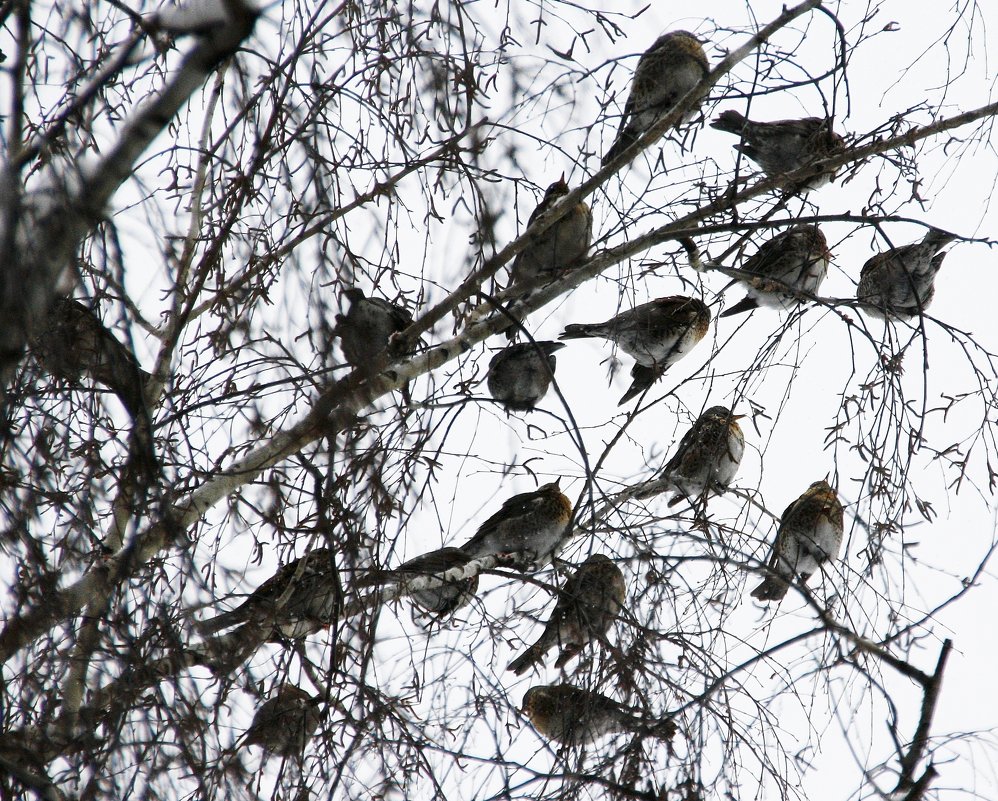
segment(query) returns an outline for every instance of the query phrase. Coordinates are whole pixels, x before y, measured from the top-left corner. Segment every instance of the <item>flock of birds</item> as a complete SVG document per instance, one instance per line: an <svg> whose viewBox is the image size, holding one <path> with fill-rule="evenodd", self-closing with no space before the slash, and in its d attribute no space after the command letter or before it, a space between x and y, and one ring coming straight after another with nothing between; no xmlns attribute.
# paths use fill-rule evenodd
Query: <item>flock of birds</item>
<svg viewBox="0 0 998 801"><path fill-rule="evenodd" d="M527 573L549 565L572 533L573 507L556 482L508 498L463 546L437 549L389 570L372 570L354 582L357 588L397 585L401 594L434 620L447 616L474 598L479 583L473 562L487 557ZM671 365L691 351L708 333L712 314L699 298L669 295L637 306L602 322L567 325L559 340L598 338L609 340L634 359L631 385L619 402L623 404L647 391ZM236 608L196 625L204 635L239 626L252 626L277 642L304 637L330 624L337 611L334 553L319 547L279 569ZM114 391L135 419L143 405L143 386L148 380L129 349L116 340L89 308L75 301L60 298L34 348L39 361L55 376L76 381L85 373ZM602 642L625 602L625 578L616 564L605 555L593 554L560 587L554 609L537 639L507 667L518 676L543 664L549 650L559 650L553 666L561 668L592 642ZM783 512L764 580L751 593L761 601L779 601L795 581L803 582L838 555L843 537L843 508L832 486L817 480ZM710 67L700 41L686 31L662 35L639 60L616 139L602 160L605 165L628 150L707 76ZM833 178L835 170L822 168L822 160L845 151L845 142L824 118L756 122L726 110L711 125L740 137L736 148L771 177L795 176L785 184L792 191L812 190ZM815 295L826 274L831 254L818 224L794 224L762 244L737 273L748 294L720 317L768 305L789 309ZM602 694L565 684L532 686L523 697L523 710L540 733L557 742L576 746L613 730L670 739L677 729L669 718L653 719ZM931 227L921 242L878 253L864 264L856 293L862 308L876 316L906 319L919 315L932 301L935 278L953 235ZM734 479L745 448L740 416L722 405L706 409L684 436L661 474L678 501L705 502L710 494L724 491ZM346 362L363 369L397 345L397 335L414 322L408 310L353 288L345 291L350 309L337 316L336 332ZM532 410L550 388L562 342L531 340L497 352L490 362L486 385L493 398L511 410ZM511 267L511 285L556 277L580 265L591 248L592 214L582 201L571 208L516 257ZM318 699L287 683L258 710L245 740L280 756L300 755L321 720ZM532 224L570 191L564 177L550 186L529 220ZM519 323L510 327L511 339L523 328Z"/></svg>

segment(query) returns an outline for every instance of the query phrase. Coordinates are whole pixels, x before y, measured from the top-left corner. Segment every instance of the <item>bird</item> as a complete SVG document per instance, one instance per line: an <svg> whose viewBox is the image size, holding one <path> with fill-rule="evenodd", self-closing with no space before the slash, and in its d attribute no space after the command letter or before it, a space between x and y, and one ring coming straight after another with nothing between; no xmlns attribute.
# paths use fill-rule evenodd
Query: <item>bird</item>
<svg viewBox="0 0 998 801"><path fill-rule="evenodd" d="M791 310L801 302L800 293L815 295L826 275L831 258L826 239L818 225L797 224L778 234L761 245L757 252L746 261L741 270L746 276L742 281L747 285L748 294L744 299L721 313L718 317L727 317L754 309L761 305Z"/></svg>
<svg viewBox="0 0 998 801"><path fill-rule="evenodd" d="M628 732L642 736L650 736L670 742L678 729L671 718L649 719L638 711L603 695L568 684L534 686L527 690L522 701L521 710L540 734L553 741L571 746L581 746L609 733Z"/></svg>
<svg viewBox="0 0 998 801"><path fill-rule="evenodd" d="M487 384L491 396L505 406L507 410L530 411L545 396L552 381L556 365L555 351L565 347L564 343L548 341L531 341L512 345L495 354L490 361Z"/></svg>
<svg viewBox="0 0 998 801"><path fill-rule="evenodd" d="M509 560L522 570L538 570L552 560L569 536L573 510L571 502L560 490L560 480L543 485L535 491L516 495L506 500L500 509L483 523L472 538L460 548L475 559L487 556L499 556Z"/></svg>
<svg viewBox="0 0 998 801"><path fill-rule="evenodd" d="M51 304L41 331L35 338L33 351L44 368L55 377L77 383L85 373L93 380L113 391L133 419L139 419L145 408L145 389L152 376L141 368L134 354L108 330L93 310L77 300L66 297L57 297Z"/></svg>
<svg viewBox="0 0 998 801"><path fill-rule="evenodd" d="M935 292L934 281L946 255L941 249L956 239L956 235L931 227L920 242L890 249L869 259L862 268L856 294L857 298L868 313L881 318L893 317L908 319L916 316L930 305Z"/></svg>
<svg viewBox="0 0 998 801"><path fill-rule="evenodd" d="M405 583L412 579L436 576L454 568L463 567L471 560L471 556L459 548L445 547L407 561L396 569L371 571L358 580L357 587L363 587L386 583L397 583L415 605L437 620L442 619L470 602L477 592L479 580L477 573L465 579L446 582L439 586L410 592L405 589Z"/></svg>
<svg viewBox="0 0 998 801"><path fill-rule="evenodd" d="M547 651L557 645L561 651L555 662L555 667L560 668L581 652L587 643L604 635L616 618L625 601L626 587L623 574L613 561L603 554L592 554L567 581L559 593L555 607L539 638L517 658L510 663L507 669L520 676L534 665L542 662Z"/></svg>
<svg viewBox="0 0 998 801"><path fill-rule="evenodd" d="M724 112L711 123L712 128L740 136L741 140L735 147L740 152L757 163L769 177L775 177L798 170L806 166L841 153L846 149L845 140L833 130L831 120L815 117L767 122L754 122L733 109ZM818 188L834 179L835 169L830 169L804 179L793 189L800 191Z"/></svg>
<svg viewBox="0 0 998 801"><path fill-rule="evenodd" d="M339 337L342 351L347 363L356 368L367 367L389 347L393 335L401 332L413 324L413 317L407 310L380 298L368 298L360 288L348 288L343 293L351 303L346 314L337 314L334 335Z"/></svg>
<svg viewBox="0 0 998 801"><path fill-rule="evenodd" d="M661 35L642 55L635 70L631 88L614 142L602 158L602 166L606 165L635 142L650 128L667 115L680 100L706 77L710 68L701 41L689 32L678 30ZM689 120L699 108L699 103L683 116Z"/></svg>
<svg viewBox="0 0 998 801"><path fill-rule="evenodd" d="M634 358L636 362L631 371L632 384L617 405L622 405L648 388L663 375L666 369L687 354L707 333L711 319L709 308L698 299L682 296L667 296L639 305L602 323L590 324L569 324L558 338L564 340L595 337L608 339L616 343L619 348Z"/></svg>
<svg viewBox="0 0 998 801"><path fill-rule="evenodd" d="M195 624L200 634L209 634L241 624L264 630L271 641L281 642L281 638L298 639L314 633L333 623L340 604L340 583L331 552L328 548L316 548L280 568L236 608Z"/></svg>
<svg viewBox="0 0 998 801"><path fill-rule="evenodd" d="M768 576L751 592L752 596L762 601L781 600L786 594L792 581L799 578L803 584L824 563L836 558L840 550L843 537L843 508L834 489L825 480L814 483L784 511L768 563Z"/></svg>
<svg viewBox="0 0 998 801"><path fill-rule="evenodd" d="M321 723L320 700L294 685L286 683L280 686L275 694L258 709L246 734L245 745L258 745L271 754L283 757L301 757L308 741Z"/></svg>
<svg viewBox="0 0 998 801"><path fill-rule="evenodd" d="M516 255L511 267L511 284L543 276L552 278L558 273L573 266L584 258L591 244L593 220L589 206L584 201L579 201L561 217L540 235L536 241L529 244ZM528 221L528 227L541 217L571 190L563 176L548 187L543 198L531 214Z"/></svg>
<svg viewBox="0 0 998 801"><path fill-rule="evenodd" d="M744 450L744 434L738 422L745 415L735 415L727 407L719 405L711 407L702 413L682 438L676 451L663 468L662 476L674 486L678 493L670 502L670 506L676 505L684 498L697 498L710 491L724 490L736 476Z"/></svg>

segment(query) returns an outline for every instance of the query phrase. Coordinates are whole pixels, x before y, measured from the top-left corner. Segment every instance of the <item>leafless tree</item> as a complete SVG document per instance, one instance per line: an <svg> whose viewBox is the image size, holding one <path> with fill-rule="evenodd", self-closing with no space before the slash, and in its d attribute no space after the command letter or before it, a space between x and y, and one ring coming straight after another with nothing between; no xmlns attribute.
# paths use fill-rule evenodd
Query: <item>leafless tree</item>
<svg viewBox="0 0 998 801"><path fill-rule="evenodd" d="M980 64L988 9L960 3L892 21L890 2L704 3L702 18L637 3L301 2L255 7L233 0L162 9L139 2L62 3L0 0L5 159L0 174L0 370L2 374L3 667L0 793L43 798L798 798L831 761L842 773L834 797L936 798L953 756L994 751L994 737L937 723L946 667L980 632L955 624L978 612L995 544L995 341L973 288L989 250L987 197L998 171L989 143L997 107ZM706 340L635 401L616 407L630 358L607 343L560 349L552 388L536 410L508 412L486 392L487 365L512 330L523 341L555 339L567 322L596 322L664 294L699 298L714 312ZM461 563L449 573L381 585L364 579L443 546L459 546L509 497L557 479L574 504L570 538L553 566L526 574L496 555ZM559 670L548 662L518 679L505 666L537 637L567 574L594 552L609 555L626 576L627 599L615 625ZM833 484L846 511L843 553L777 605L753 602L784 508L819 478ZM683 26L704 42L708 75L621 155L599 166L617 130L639 54L661 33ZM717 313L743 295L749 257L789 225L820 224L834 260L822 289L795 293L786 309L718 320ZM918 240L933 225L957 236L932 309L883 321L855 300L861 265L877 253ZM566 682L609 696L650 722L670 718L678 729L670 742L638 729L565 745L542 738L519 709L527 687ZM844 146L789 174L767 175L707 124L728 109L761 120L820 117L845 137ZM735 482L677 502L662 468L700 412L721 403L740 415L747 447ZM585 258L556 273L511 284L509 266L582 201L593 209L593 242ZM340 344L350 289L399 305L414 319L366 362L348 365ZM319 711L318 726L265 756L262 707L285 684L306 690L286 703ZM474 601L441 620L422 612L410 594L480 573ZM287 581L232 632L207 633L203 620L238 606L283 565ZM303 585L325 610L302 635L274 625ZM528 225L545 188L564 172L571 191ZM889 53L906 71L897 78L869 67L874 54ZM831 186L801 190L819 172L836 173ZM326 547L317 579L303 555Z"/></svg>

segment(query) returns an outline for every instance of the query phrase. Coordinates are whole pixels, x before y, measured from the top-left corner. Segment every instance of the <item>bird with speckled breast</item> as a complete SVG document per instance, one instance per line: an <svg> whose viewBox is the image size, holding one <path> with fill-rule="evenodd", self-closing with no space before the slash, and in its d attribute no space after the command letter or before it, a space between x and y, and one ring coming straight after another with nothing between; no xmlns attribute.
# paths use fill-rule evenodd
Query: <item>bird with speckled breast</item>
<svg viewBox="0 0 998 801"><path fill-rule="evenodd" d="M768 576L750 594L761 601L781 600L786 594L791 583L799 579L803 585L824 563L834 560L839 554L843 538L843 508L834 489L825 480L813 482L801 496L787 507L782 516L767 568Z"/></svg>
<svg viewBox="0 0 998 801"><path fill-rule="evenodd" d="M560 668L581 652L588 643L603 636L615 620L625 600L626 587L622 571L604 554L592 554L569 578L560 592L554 609L538 640L508 665L509 670L520 676L535 664L541 664L547 651L556 646L561 650L555 662L555 667Z"/></svg>
<svg viewBox="0 0 998 801"><path fill-rule="evenodd" d="M653 385L669 367L688 353L707 333L711 319L709 308L699 299L682 296L667 296L635 307L601 323L568 325L558 339L601 338L611 340L622 350L634 358L636 362L631 371L632 384L618 403L623 404L640 394Z"/></svg>
<svg viewBox="0 0 998 801"><path fill-rule="evenodd" d="M576 747L589 743L606 734L625 732L671 741L678 729L670 718L651 718L604 695L568 684L535 686L530 688L523 697L521 709L536 730L545 737L556 742Z"/></svg>
<svg viewBox="0 0 998 801"><path fill-rule="evenodd" d="M283 638L295 639L307 636L327 627L334 621L340 598L340 585L332 554L328 548L316 548L280 568L249 595L244 602L234 609L195 624L200 634L209 634L238 625L247 625L269 632L268 639L278 642Z"/></svg>
<svg viewBox="0 0 998 801"><path fill-rule="evenodd" d="M663 34L642 55L638 62L615 140L602 158L602 165L606 165L638 140L643 134L671 111L681 99L706 77L710 67L701 43L692 33L679 30ZM700 107L698 103L683 116L685 120L691 119Z"/></svg>
<svg viewBox="0 0 998 801"><path fill-rule="evenodd" d="M295 685L285 683L281 685L273 696L258 709L246 734L245 745L258 745L272 755L285 757L301 757L309 740L321 722L320 701Z"/></svg>
<svg viewBox="0 0 998 801"><path fill-rule="evenodd" d="M581 261L588 251L592 237L592 215L588 205L581 200L541 234L537 240L529 244L515 256L511 269L511 282L515 283L543 276L551 277ZM543 198L531 214L528 221L528 227L540 218L571 190L563 175L560 179L548 187Z"/></svg>
<svg viewBox="0 0 998 801"><path fill-rule="evenodd" d="M556 366L555 352L564 347L564 343L548 341L531 341L512 345L497 353L491 358L487 379L487 386L492 397L504 405L507 410L522 411L531 411L546 394L551 384Z"/></svg>
<svg viewBox="0 0 998 801"><path fill-rule="evenodd" d="M560 480L544 485L532 492L518 494L506 500L500 509L483 523L472 538L460 548L473 559L488 556L497 556L510 560L521 570L537 570L548 564L559 551L571 534L570 524L573 510L570 500L560 491Z"/></svg>
<svg viewBox="0 0 998 801"><path fill-rule="evenodd" d="M754 122L733 109L724 112L710 124L712 128L740 136L741 140L734 148L757 163L769 177L775 177L796 171L811 164L844 152L846 148L844 139L834 131L830 120L816 117L768 122ZM800 191L815 189L831 181L836 173L833 168L805 178L791 188Z"/></svg>
<svg viewBox="0 0 998 801"><path fill-rule="evenodd" d="M665 465L662 476L674 486L679 494L669 502L671 507L685 498L698 499L710 492L723 492L729 485L737 473L744 450L744 434L738 422L745 415L735 415L727 407L718 405L710 408L702 413L682 438L675 453Z"/></svg>
<svg viewBox="0 0 998 801"><path fill-rule="evenodd" d="M800 294L815 295L826 275L831 258L826 239L818 225L798 223L763 243L755 254L746 261L741 270L746 277L740 280L747 286L747 297L721 313L718 317L728 317L763 306L792 310L802 302Z"/></svg>
<svg viewBox="0 0 998 801"><path fill-rule="evenodd" d="M354 584L360 588L383 584L395 584L400 586L405 596L410 598L413 604L435 620L439 620L451 614L471 601L477 592L479 580L477 573L469 577L445 582L438 586L409 592L404 585L413 579L435 577L455 568L464 567L471 560L471 556L459 548L445 547L409 560L397 568L389 570L373 570L360 577Z"/></svg>
<svg viewBox="0 0 998 801"><path fill-rule="evenodd" d="M933 299L935 291L934 281L946 255L941 249L958 237L950 233L934 228L928 231L920 242L893 248L870 258L862 268L856 296L867 312L880 318L893 317L905 320L915 317L929 306Z"/></svg>

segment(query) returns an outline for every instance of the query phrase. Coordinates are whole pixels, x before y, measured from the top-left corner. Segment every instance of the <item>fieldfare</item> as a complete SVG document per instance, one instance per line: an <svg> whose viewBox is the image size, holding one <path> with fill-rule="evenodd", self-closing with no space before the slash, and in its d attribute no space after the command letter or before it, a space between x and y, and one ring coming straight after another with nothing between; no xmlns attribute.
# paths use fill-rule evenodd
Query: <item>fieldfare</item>
<svg viewBox="0 0 998 801"><path fill-rule="evenodd" d="M321 701L292 684L282 684L273 697L268 700L258 709L246 734L245 745L258 745L271 754L283 757L301 757L309 740L321 722L321 715L318 707Z"/></svg>
<svg viewBox="0 0 998 801"><path fill-rule="evenodd" d="M559 668L579 654L586 644L603 636L615 620L625 600L626 587L623 575L618 567L607 557L601 554L592 554L566 582L558 597L557 603L539 638L521 655L510 663L508 669L520 676L535 664L542 664L546 651L557 645L561 651L554 665Z"/></svg>
<svg viewBox="0 0 998 801"><path fill-rule="evenodd" d="M624 312L602 323L594 324L569 324L558 339L564 340L593 337L609 339L637 361L631 370L632 384L618 403L623 404L643 392L662 376L667 368L679 360L705 337L712 316L706 305L698 299L682 296L670 296L657 299Z"/></svg>
<svg viewBox="0 0 998 801"><path fill-rule="evenodd" d="M60 296L52 302L42 330L35 338L34 352L39 361L49 373L64 380L78 382L85 372L94 380L114 392L133 419L139 419L145 406L145 388L152 376L141 368L131 350L119 341L104 325L92 310L80 302Z"/></svg>
<svg viewBox="0 0 998 801"><path fill-rule="evenodd" d="M740 152L760 165L769 178L792 172L845 151L845 140L832 129L831 121L816 117L768 122L754 122L733 109L724 112L710 124L713 128L740 136L741 140L735 147ZM818 188L834 178L835 170L831 169L806 178L793 188L798 191Z"/></svg>
<svg viewBox="0 0 998 801"><path fill-rule="evenodd" d="M674 106L709 73L709 64L700 41L687 31L673 31L660 36L639 60L615 140L602 159L602 164L606 165L636 141L646 131L671 111ZM699 103L683 117L690 119L699 108Z"/></svg>
<svg viewBox="0 0 998 801"><path fill-rule="evenodd" d="M521 711L527 715L535 729L548 739L570 746L578 746L591 742L606 733L628 732L643 736L651 736L670 742L676 732L676 725L670 718L648 719L639 712L601 694L567 684L534 686L527 691L523 698Z"/></svg>
<svg viewBox="0 0 998 801"><path fill-rule="evenodd" d="M583 259L589 248L592 236L592 215L588 205L581 200L543 233L539 237L536 242L527 245L514 259L511 269L511 283L533 279L539 276L553 277L558 273L569 268ZM543 198L529 217L528 227L548 211L556 202L569 193L570 189L563 177L548 187Z"/></svg>
<svg viewBox="0 0 998 801"><path fill-rule="evenodd" d="M675 453L664 467L662 476L671 483L679 494L670 501L670 506L677 505L683 498L696 499L713 491L723 492L734 478L738 470L744 449L744 434L738 422L745 415L735 415L725 406L714 406L703 412L682 438Z"/></svg>
<svg viewBox="0 0 998 801"><path fill-rule="evenodd" d="M804 584L823 563L837 558L843 538L843 509L835 491L825 480L813 483L799 498L789 505L782 515L777 535L768 564L768 577L752 591L751 596L763 601L781 600L786 594L792 581L798 579Z"/></svg>
<svg viewBox="0 0 998 801"><path fill-rule="evenodd" d="M375 570L364 575L356 583L359 588L378 584L391 583L399 584L404 594L408 595L414 604L435 619L442 619L471 601L477 592L479 579L477 573L468 578L444 583L439 586L408 593L404 584L413 579L437 576L451 569L465 566L472 558L459 548L445 547L409 560L394 570Z"/></svg>
<svg viewBox="0 0 998 801"><path fill-rule="evenodd" d="M334 334L340 338L340 345L347 363L356 368L368 366L389 347L392 335L403 331L413 323L413 317L408 311L381 298L367 298L359 288L348 288L342 293L351 301L347 314L337 314Z"/></svg>
<svg viewBox="0 0 998 801"><path fill-rule="evenodd" d="M741 271L747 275L742 281L747 285L748 294L743 300L721 313L718 317L726 317L754 309L761 305L791 310L803 301L798 293L814 295L825 278L831 257L824 234L816 224L797 224L765 242L754 255L745 262Z"/></svg>
<svg viewBox="0 0 998 801"><path fill-rule="evenodd" d="M564 343L547 341L536 341L511 345L493 356L490 362L487 383L489 391L494 399L504 404L508 410L531 411L547 392L552 380L556 365L555 351L565 347Z"/></svg>
<svg viewBox="0 0 998 801"><path fill-rule="evenodd" d="M331 552L325 548L318 548L283 566L260 586L237 608L195 624L201 634L209 634L237 625L244 624L265 632L269 640L280 642L280 638L297 639L314 633L333 623L340 597L338 576Z"/></svg>
<svg viewBox="0 0 998 801"><path fill-rule="evenodd" d="M934 281L946 254L940 250L958 237L938 229L930 229L925 235L921 242L894 248L874 256L864 264L857 289L857 298L869 314L884 318L890 316L908 320L916 316L930 305L935 292Z"/></svg>
<svg viewBox="0 0 998 801"><path fill-rule="evenodd" d="M501 508L481 525L475 535L460 548L471 557L498 556L511 560L521 569L537 570L547 564L556 555L570 535L569 525L572 515L572 504L560 490L558 482L551 482L532 492L515 495L504 502Z"/></svg>

